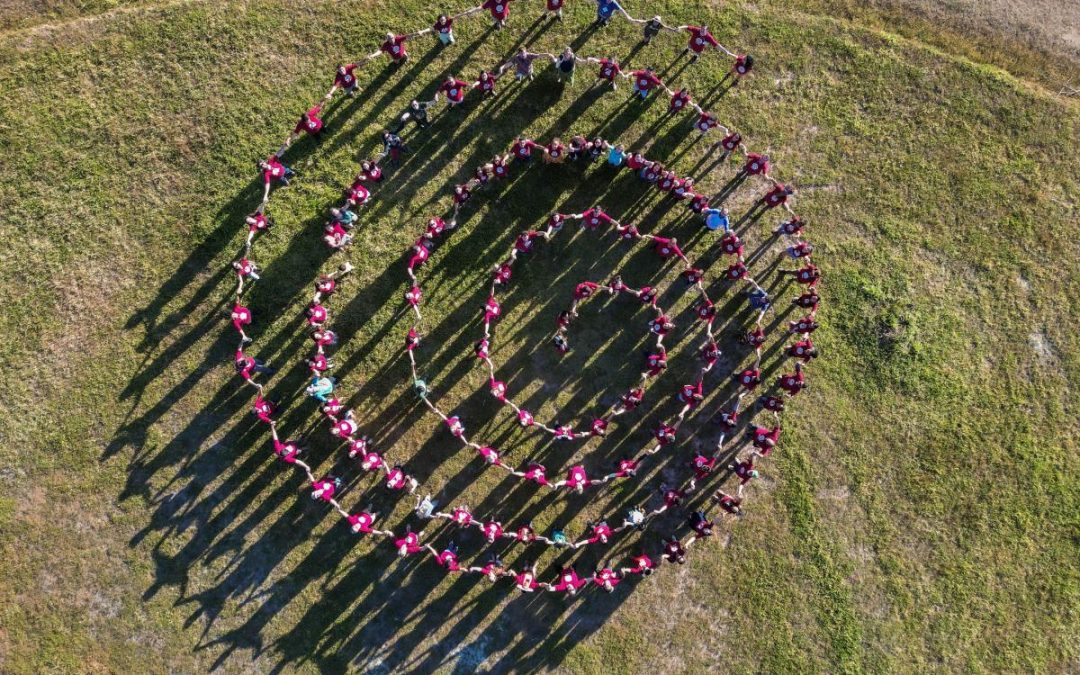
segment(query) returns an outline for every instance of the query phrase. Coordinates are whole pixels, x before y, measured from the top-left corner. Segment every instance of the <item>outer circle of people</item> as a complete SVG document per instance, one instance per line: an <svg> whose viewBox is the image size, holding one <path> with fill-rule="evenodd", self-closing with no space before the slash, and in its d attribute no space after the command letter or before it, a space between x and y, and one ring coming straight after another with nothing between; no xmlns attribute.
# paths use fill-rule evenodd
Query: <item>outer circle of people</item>
<svg viewBox="0 0 1080 675"><path fill-rule="evenodd" d="M699 292L693 312L704 328L697 379L682 385L674 398L678 412L655 426L652 442L637 456L624 456L610 472L592 476L582 463L569 468L564 479L549 481L545 467L535 461L517 469L505 462L499 450L468 439L462 418L447 414L431 402L414 354L421 343L423 294L417 274L439 241L455 229L459 213L479 189L539 160L548 165L600 163L636 173L641 180L687 205L707 229L721 236L717 246L733 261L722 273L729 282L744 284L755 319L741 339L755 354L753 365L733 374L734 404L715 415L722 431L713 453L697 452L688 463L689 479L683 484L658 486L658 507L634 506L616 526L603 519L588 524L586 533L573 541L564 531L536 532L530 524L504 524L494 517L478 518L463 504L443 512L429 494L416 500L415 512L423 521L446 521L460 528L477 528L488 542L507 540L567 549L607 545L622 531L644 531L658 515L685 506L710 478L726 468L739 482L732 495L718 487L706 501L720 510L720 519L742 517L744 488L759 476L758 465L777 447L784 404L807 386L804 365L819 355L809 336L817 327L819 269L811 261L812 245L802 237L806 224L791 208L793 189L770 176L770 157L749 151L741 135L695 104L686 88L673 91L649 68L631 70L608 58L580 57L568 49L559 55L521 50L509 61L468 83L450 76L439 88L451 108L462 103L470 89L494 97L496 81L512 68L518 80L533 79L535 60L550 59L560 80L572 80L578 62L596 63L599 81L615 89L620 78L632 80L632 95L644 100L657 90L667 94L672 115L694 109L693 129L703 135L717 129L722 136L706 150L719 153L718 166L740 152L744 160L732 186L756 175L769 183L769 190L756 199L744 220L779 207L785 218L771 233L788 241L783 254L797 266L777 273L791 276L804 289L792 303L807 313L788 324L789 343L783 353L795 363L754 405L773 420L770 426L753 423L745 402L763 384L761 365L765 317L773 303L767 292L750 274L743 244L722 205L696 189L694 180L607 139L573 136L567 145L555 137L544 145L523 136L452 189L453 209L444 217L430 217L406 264L410 284L404 298L416 318L405 339L414 386L426 406L443 420L449 433L490 465L555 491L576 492L636 476L643 462L676 444L680 425L704 400L705 377L722 356L712 330L717 308L704 289L705 270L694 267L675 239L639 232L633 224L620 222L596 205L582 213L550 213L544 229L521 232L507 257L493 269L490 295L483 308L483 338L474 346L475 355L488 369L491 395L513 411L519 423L565 441L605 436L613 419L643 406L647 385L667 369L663 338L676 327L657 302L658 288L629 286L620 278L578 283L568 308L559 314L550 342L559 353L570 351L569 330L580 304L600 294L625 297L648 307L653 316L643 328L656 338L636 385L583 429L540 421L513 401L491 358L492 327L503 311L495 295L512 280L514 265L542 242L549 242L570 223L652 247L661 261L676 260L682 281ZM231 321L240 338L234 365L241 380L256 390L252 413L270 428L274 456L306 473L312 499L328 504L345 519L351 532L389 539L400 556L427 554L448 572L480 574L493 581L508 578L521 592L547 591L572 595L591 585L610 592L629 575L648 575L662 563L682 564L692 543L711 536L716 525L706 506L688 510L686 536L671 535L661 540L658 553L643 546L623 567L604 562L587 575L567 566L550 582L540 582L535 562L512 569L494 555L482 565L463 565L453 540L440 548L423 541L424 531L378 529L378 514L371 507L350 513L336 501L344 482L334 475L317 477L303 459L300 441L279 438L275 420L284 406L267 395L262 378L274 374L270 366L246 352L253 313L241 303L245 288L260 279L260 269L251 256L254 242L274 224L266 211L274 185L287 186L297 174L281 161L289 146L303 134L320 135L324 129L320 108L338 92L351 97L359 88L358 68L363 62L386 55L398 64L408 59L407 40L432 33L443 48L454 43L453 21L488 10L498 29L507 25L510 0L489 0L456 15L440 15L431 28L408 34L388 34L380 49L359 62L337 67L332 87L321 102L306 112L278 151L258 164L266 187L259 208L245 219L248 232L240 258L231 263L238 279ZM383 473L387 490L414 494L420 483L377 450L339 394L329 351L338 343L325 302L352 268L348 262L318 279L305 316L315 348L306 364L313 377L304 394L316 400L333 436L364 472ZM383 181L382 161L396 162L409 149L398 133L409 123L426 128L433 101L414 102L383 135L383 153L363 162L341 205L331 208L322 239L334 251L347 247L374 186ZM594 0L600 27L618 16L642 25L645 45L664 32L688 32L690 39L684 51L694 60L710 49L734 60L726 79L731 87L753 67L753 58L723 48L705 26L668 26L659 18L635 19L614 0ZM750 450L722 465L726 444L743 429ZM546 0L545 17L561 21L564 0Z"/></svg>

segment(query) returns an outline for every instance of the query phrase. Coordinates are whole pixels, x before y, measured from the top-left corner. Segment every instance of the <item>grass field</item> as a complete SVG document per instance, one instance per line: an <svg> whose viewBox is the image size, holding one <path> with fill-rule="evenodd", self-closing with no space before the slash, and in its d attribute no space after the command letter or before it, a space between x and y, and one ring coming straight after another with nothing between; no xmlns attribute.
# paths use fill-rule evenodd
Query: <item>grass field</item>
<svg viewBox="0 0 1080 675"><path fill-rule="evenodd" d="M1061 52L1032 50L1024 39L996 38L1012 58L994 56L988 35L964 34L965 22L929 22L903 4L749 2L708 10L678 2L651 3L666 18L686 24L706 13L718 39L758 58L755 75L709 107L778 159L777 177L794 180L824 278L820 359L811 366L812 387L789 406L779 450L748 497L749 515L691 554L688 564L612 594L578 600L522 598L474 579L448 579L430 563L395 562L391 550L351 537L339 521L307 498L300 475L274 462L232 373L228 264L242 244L241 217L259 201L252 168L328 84L335 64L372 48L387 29L425 26L433 11L421 2L188 2L1 5L0 62L0 336L0 560L0 670L13 673L326 670L654 672L847 671L1076 672L1080 667L1080 448L1080 338L1080 245L1074 233L1080 189L1080 105L1055 93L1080 67ZM674 460L638 482L587 498L547 499L478 466L406 392L402 257L429 213L446 209L448 187L522 131L539 138L598 129L689 171L703 156L685 121L662 120L663 106L629 107L626 92L601 93L587 68L565 89L548 72L524 88L503 85L500 99L440 117L406 164L389 174L350 252L329 257L316 233L322 218L393 115L450 69L468 75L503 58L540 11L535 3L516 8L509 31L491 32L482 18L460 24L457 46L440 54L416 44L413 61L397 70L376 62L362 74L363 96L331 107L323 143L302 142L287 155L302 177L271 202L279 226L255 248L266 275L247 299L255 314L255 352L283 369L279 392L302 385L300 312L317 271L348 257L359 270L330 305L345 343L336 356L343 382L370 430L444 499L579 532L590 517L615 514L679 468ZM574 448L533 445L490 403L468 348L478 335L481 278L517 234L557 207L578 210L595 200L686 241L699 233L678 211L599 170L548 172L538 167L478 204L427 273L431 333L421 358L439 396L480 437L544 456L551 472L575 459ZM579 414L618 393L637 333L607 342L604 320L637 321L624 306L584 311L579 350L560 365L543 342L573 283L615 269L615 256L595 238L579 237L572 250L560 243L529 262L509 300L496 355L543 415ZM532 31L535 46L552 52L580 35L592 12L575 2L564 23ZM587 37L579 53L628 55L638 31L618 22ZM408 510L364 478L345 494L347 505L376 501L394 530L408 520ZM641 441L654 416L642 415L585 459L595 463ZM680 74L704 95L725 69L709 58ZM682 46L671 37L632 58L665 69ZM317 416L309 403L292 407L281 424L289 434L309 430ZM322 427L311 434L312 460L328 470L336 458ZM640 254L624 268L628 282L660 277L654 260ZM673 392L693 362L686 348L656 391ZM708 444L717 431L701 413L689 443ZM462 537L463 559L482 554L481 541ZM718 189L735 169L727 165L707 175ZM763 243L765 222L747 236Z"/></svg>

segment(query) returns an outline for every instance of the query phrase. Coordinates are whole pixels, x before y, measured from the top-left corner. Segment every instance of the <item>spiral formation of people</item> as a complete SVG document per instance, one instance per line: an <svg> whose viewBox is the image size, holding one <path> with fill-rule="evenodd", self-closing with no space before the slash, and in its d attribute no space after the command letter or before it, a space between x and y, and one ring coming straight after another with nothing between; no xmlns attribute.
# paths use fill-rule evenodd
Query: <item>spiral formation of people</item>
<svg viewBox="0 0 1080 675"><path fill-rule="evenodd" d="M782 436L781 415L808 383L805 366L819 354L810 336L818 326L819 277L805 223L792 208L796 190L776 178L776 158L759 151L717 109L725 92L752 73L754 57L725 47L705 25L667 25L661 16L637 18L615 0L599 0L591 30L601 30L613 19L642 25L640 49L669 50L678 39L682 69L658 72L639 54L623 62L609 54L583 55L569 46L546 53L523 45L502 63L467 66L447 74L430 100L416 99L382 131L382 151L359 162L358 172L329 210L321 235L332 256L314 286L302 323L313 345L304 364L312 378L300 397L275 395L272 367L258 357L258 318L244 303L245 293L262 281L256 245L274 225L271 196L304 180L289 165L289 148L306 135L317 142L326 127L323 110L338 97L356 97L368 72L383 58L400 68L416 50L455 49L455 23L487 10L496 30L509 30L510 2L490 0L479 6L437 16L431 26L414 32L389 32L377 51L337 67L325 97L303 113L279 149L258 163L265 187L261 201L245 220L248 235L233 267L237 280L231 318L238 341L234 362L238 380L253 390L252 412L268 428L267 454L306 477L310 497L344 519L352 536L380 538L401 557L428 557L428 574L473 574L517 592L568 595L607 592L668 565L681 565L720 530L732 529ZM696 166L649 154L602 130L557 129L549 138L518 137L447 189L445 201L431 204L404 263L396 266L409 280L401 298L412 318L402 339L410 389L428 412L411 423L441 421L447 435L480 460L460 476L494 470L561 496L616 488L620 482L652 481L655 485L621 510L541 526L530 518L447 498L443 488L417 476L392 443L373 436L370 420L352 406L349 382L335 376L335 304L347 291L352 257L370 205L436 119L458 115L460 107L491 105L505 88L542 77L547 87L574 86L577 69L589 70L594 90L628 98L631 107L662 98L673 133L695 138ZM562 201L516 237L488 272L470 353L486 378L490 406L500 408L526 432L569 447L570 461L558 462L473 431L471 418L440 392L441 371L429 366L434 327L426 312L424 276L446 240L461 236L484 198L509 199L507 186L524 173L565 174L583 184L586 174L646 196L660 194L659 212L648 219L585 195ZM565 269L589 237L615 265L607 274L588 266L573 288L548 330L549 363L563 361L582 348L587 362L631 334L635 347L618 356L620 369L637 373L620 392L605 391L587 406L565 405L557 418L545 418L536 393L526 400L513 372L500 362L499 334L521 328L522 315L505 317L504 300L534 258L545 255ZM280 432L276 420L282 408L313 406L322 420L312 429L336 454L329 469L317 469L306 440ZM729 73L714 91L698 99L692 64L704 57L730 60ZM415 500L412 520L394 526L381 516L393 500ZM578 349L577 324L587 319L604 322L598 340ZM563 0L549 0L539 21L562 21ZM593 450L622 426L617 454ZM569 554L554 564L539 564L543 548ZM753 195L744 209L731 212L729 204L736 193ZM628 539L632 549L614 558L611 545ZM515 546L523 551L512 564L505 557ZM669 358L684 361L669 376ZM660 381L682 378L666 391ZM664 340L683 347L671 355ZM782 322L792 308L800 315Z"/></svg>
<svg viewBox="0 0 1080 675"><path fill-rule="evenodd" d="M1070 236L1080 193L1079 5L1074 1L951 0L672 2L661 0L377 0L293 3L276 0L11 0L0 9L0 231L0 324L0 453L0 672L7 673L673 673L1050 673L1078 671L1076 517L1080 497L1080 336L1073 328L1080 289L1080 239Z"/></svg>

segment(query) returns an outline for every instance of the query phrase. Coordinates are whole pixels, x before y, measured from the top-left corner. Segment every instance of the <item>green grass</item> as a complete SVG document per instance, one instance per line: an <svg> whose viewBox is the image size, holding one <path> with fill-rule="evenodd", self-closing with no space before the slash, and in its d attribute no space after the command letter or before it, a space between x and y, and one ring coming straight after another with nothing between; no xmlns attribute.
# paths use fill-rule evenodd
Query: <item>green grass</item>
<svg viewBox="0 0 1080 675"><path fill-rule="evenodd" d="M326 85L335 62L368 50L388 26L423 26L431 11L413 0L396 3L195 3L114 13L44 32L13 30L0 37L0 235L0 365L0 552L7 568L0 589L0 666L5 672L323 669L559 669L576 672L1073 671L1077 664L1078 410L1080 347L1071 321L1080 311L1080 252L1076 237L1078 109L1004 63L983 64L979 44L926 24L886 33L848 5L764 3L719 11L708 21L722 41L755 53L760 69L713 108L778 159L778 177L795 179L825 275L821 359L811 367L812 387L790 406L780 450L749 497L749 516L633 591L576 603L511 597L504 588L443 577L432 567L395 563L385 548L354 539L304 495L299 475L271 462L263 429L254 426L227 362L234 343L224 315L231 279L222 271L243 241L238 219L257 202L251 168ZM504 83L501 99L437 121L422 152L389 178L348 256L359 270L331 305L336 327L349 338L335 358L367 427L451 500L581 532L586 520L642 499L659 475L583 498L546 501L478 466L411 400L401 353L404 277L399 260L429 213L445 208L447 187L522 131L539 137L601 125L689 169L702 152L654 106L627 114L625 86L587 106L590 70L564 91L546 74L522 94ZM282 386L300 386L298 314L319 265L332 265L314 231L363 156L374 154L379 127L474 45L464 75L503 56L538 10L516 8L512 29L483 39L485 20L462 23L457 46L425 63L425 48L358 101L333 105L323 146L295 148L300 179L271 202L279 227L255 249L268 274L247 299L256 316L256 352L290 371ZM445 408L461 411L475 436L548 457L550 471L573 460L572 450L533 447L489 401L468 350L479 329L474 289L516 234L556 207L629 206L641 193L633 180L537 169L515 180L498 198L482 194L462 229L432 258L426 284L431 333L420 356ZM590 408L618 392L624 353L639 339L636 330L609 341L606 321L640 321L625 305L588 310L575 328L582 348L560 365L543 342L574 282L612 271L618 258L595 238L583 236L529 259L509 295L495 353L543 415ZM584 461L591 466L641 442L655 415L640 415ZM617 24L589 38L581 53L626 55L637 33ZM552 51L576 35L591 14L583 5L535 43ZM693 236L695 227L642 201L643 227ZM655 392L671 393L693 366L685 348ZM624 269L628 283L658 274L653 258L639 254ZM695 90L706 92L723 72L708 60L694 68ZM313 455L325 470L335 464L321 428L312 435ZM344 501L360 507L368 489L385 513L388 496L363 481ZM682 3L658 3L656 11L683 23L700 16ZM316 417L301 405L282 423L289 432L306 430ZM644 53L662 69L677 53L673 40ZM692 443L709 443L716 431L700 413ZM403 502L383 517L396 529L408 515ZM61 18L109 9L107 4L58 11ZM482 550L477 540L461 538L464 559ZM718 188L731 173L728 165L706 179ZM382 63L364 70L363 84L381 76ZM27 10L4 25L37 23ZM762 242L764 222L748 238Z"/></svg>

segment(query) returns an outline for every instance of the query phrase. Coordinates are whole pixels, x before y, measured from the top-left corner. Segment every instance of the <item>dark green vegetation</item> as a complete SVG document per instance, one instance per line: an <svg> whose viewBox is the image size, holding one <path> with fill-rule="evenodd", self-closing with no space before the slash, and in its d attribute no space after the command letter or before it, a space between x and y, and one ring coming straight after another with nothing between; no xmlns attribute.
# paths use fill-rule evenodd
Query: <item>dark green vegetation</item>
<svg viewBox="0 0 1080 675"><path fill-rule="evenodd" d="M1077 106L1026 79L898 37L845 21L765 3L720 11L708 21L722 41L755 53L759 72L712 108L779 159L778 177L796 179L825 275L821 361L812 365L813 387L790 407L781 448L749 500L749 516L692 555L687 567L660 573L633 591L567 605L555 598L519 599L479 581L443 579L434 566L394 563L389 551L355 539L304 495L298 474L274 463L231 375L227 264L242 242L240 217L258 201L251 169L327 85L336 62L369 50L387 28L424 26L432 12L426 3L187 3L118 13L0 36L0 226L6 246L0 257L0 440L0 559L0 667L12 672L309 668L562 668L575 671L832 670L1068 671L1077 669L1078 410L1080 250L1074 232L1079 184ZM627 93L590 91L591 71L582 70L574 87L562 89L546 74L524 89L503 85L502 100L444 116L404 169L390 176L348 256L361 271L331 305L347 342L336 357L363 418L432 486L446 487L454 500L517 511L538 504L537 526L573 516L571 529L636 497L635 488L606 490L600 499L542 500L476 465L404 392L401 256L433 209L445 208L447 186L520 131L547 138L553 129L609 129L692 168L701 154L655 104L642 111L625 105ZM400 70L368 67L361 80L369 93L330 110L328 139L293 149L302 178L271 203L279 227L255 251L268 276L252 293L257 353L297 375L305 344L298 313L325 253L316 233L320 220L392 114L451 67L467 76L505 56L539 9L518 7L510 30L493 35L482 18L461 25L457 47L436 56L417 42L413 61ZM427 312L438 329L422 357L439 393L461 407L477 437L499 441L512 427L489 403L467 349L478 331L479 280L517 232L561 204L578 210L597 196L614 210L629 209L640 193L595 171L583 186L570 168L558 175L535 170L496 199L484 194L462 232L431 263ZM577 329L597 358L556 365L544 340L573 282L613 266L594 238L581 237L581 251L560 258L563 242L526 265L500 333L499 356L549 413L617 392L622 342L600 349L605 315L630 321L628 308L587 312ZM620 24L588 37L581 53L627 55L638 32ZM590 14L583 6L535 40L553 51L580 33ZM686 240L695 230L653 202L637 205ZM666 67L680 47L674 37L634 58ZM723 75L706 60L692 69L702 95ZM687 22L701 14L678 3L654 3L664 16ZM652 257L638 256L626 271L641 279L658 271ZM315 420L307 405L285 427L302 431ZM656 393L680 384L678 363ZM386 521L397 527L407 513L403 503ZM328 458L321 428L313 456ZM732 169L724 167L709 177L718 188ZM461 540L467 561L480 544ZM356 506L366 481L344 499Z"/></svg>

